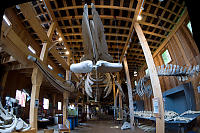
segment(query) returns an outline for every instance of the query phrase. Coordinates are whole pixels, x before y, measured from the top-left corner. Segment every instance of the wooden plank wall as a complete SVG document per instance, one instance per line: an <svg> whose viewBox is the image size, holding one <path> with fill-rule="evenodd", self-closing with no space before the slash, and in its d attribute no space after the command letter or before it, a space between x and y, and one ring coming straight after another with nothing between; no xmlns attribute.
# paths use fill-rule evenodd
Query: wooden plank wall
<svg viewBox="0 0 200 133"><path fill-rule="evenodd" d="M11 96L9 97L15 98L16 94L16 90L18 89L20 90L24 89L30 92L32 87L31 79L30 77L26 77L23 73L21 73L18 71L9 71L8 74L7 79L5 84L5 88L2 93L2 104L5 105L5 97L7 96ZM42 85L40 91L39 98L40 106L42 106L43 102L43 98L48 98L50 103L50 107L48 111L50 115L53 115L53 110L54 108L52 104L53 102L53 95L57 96L56 97L55 102L55 114L62 114L62 110L58 110L57 108L57 104L58 102L62 102L63 105L63 100L62 93L60 92L56 92L56 89L52 88L48 88ZM22 111L21 114L22 114L21 118L24 120L28 119L29 117L30 101L27 101L25 107L22 107ZM55 90L52 90L53 89Z"/></svg>
<svg viewBox="0 0 200 133"><path fill-rule="evenodd" d="M161 55L167 48L171 56L172 60L169 64L175 64L183 66L200 64L200 55L197 47L196 44L193 39L191 33L187 27L187 22L189 21L188 17L175 33L172 37L166 44L164 48L160 50L156 56L154 56L154 61L156 66L159 66L164 64ZM180 85L184 83L177 80L177 78L173 77L159 77L162 91L163 92L170 89ZM191 81L193 86L195 95L196 103L196 109L200 111L200 96L197 91L197 86L199 86L200 76L196 77L184 82L188 82ZM152 97L148 98L144 96L142 99L145 101L145 110L152 110L152 105L151 101ZM145 75L145 71L147 68L146 64L144 67L142 67L138 73L137 81ZM137 97L136 95L135 100L141 100L141 97L140 99L138 95Z"/></svg>

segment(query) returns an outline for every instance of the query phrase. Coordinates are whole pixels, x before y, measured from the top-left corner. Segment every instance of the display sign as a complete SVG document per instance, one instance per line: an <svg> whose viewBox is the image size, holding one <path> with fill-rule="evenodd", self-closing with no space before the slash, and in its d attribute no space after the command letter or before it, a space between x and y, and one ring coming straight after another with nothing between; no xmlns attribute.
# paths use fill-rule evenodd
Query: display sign
<svg viewBox="0 0 200 133"><path fill-rule="evenodd" d="M153 112L155 117L160 117L160 106L159 108L160 103L159 98L154 98L152 99L153 105Z"/></svg>
<svg viewBox="0 0 200 133"><path fill-rule="evenodd" d="M35 102L35 108L38 108L39 106L39 99L36 99Z"/></svg>

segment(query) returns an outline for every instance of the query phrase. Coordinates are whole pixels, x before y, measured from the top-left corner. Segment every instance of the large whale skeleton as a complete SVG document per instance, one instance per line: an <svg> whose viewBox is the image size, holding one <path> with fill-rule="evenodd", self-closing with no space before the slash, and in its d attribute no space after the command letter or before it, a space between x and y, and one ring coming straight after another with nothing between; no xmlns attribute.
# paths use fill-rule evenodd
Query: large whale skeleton
<svg viewBox="0 0 200 133"><path fill-rule="evenodd" d="M83 38L84 54L82 58L80 63L74 64L71 65L70 68L71 71L77 73L88 73L92 71L93 70L97 70L98 73L119 72L122 68L122 64L120 63L109 63L114 60L110 54L108 54L108 49L104 33L104 28L99 15L95 8L93 3L91 4L92 10L92 14L93 20L89 20L88 15L88 8L87 4L84 5L84 9L82 21L82 34Z"/></svg>
<svg viewBox="0 0 200 133"><path fill-rule="evenodd" d="M112 85L113 81L117 83L115 84L120 88L120 92L123 94L121 87L118 82L112 80L112 76L109 74L113 72L117 72L121 71L122 67L123 67L121 63L111 63L113 60L112 56L108 53L108 48L104 33L104 28L102 22L98 13L95 8L93 2L91 5L92 11L91 9L92 13L93 20L89 20L88 15L88 8L87 4L84 5L84 9L82 21L82 34L83 38L84 54L82 58L80 63L70 65L70 70L75 73L86 73L86 77L84 80L85 93L92 98L95 97L95 101L100 98L100 95L104 93L105 94L104 98L108 96L110 93L112 89ZM104 90L99 89L98 87L100 84L106 86ZM92 87L96 85L97 86L96 88Z"/></svg>

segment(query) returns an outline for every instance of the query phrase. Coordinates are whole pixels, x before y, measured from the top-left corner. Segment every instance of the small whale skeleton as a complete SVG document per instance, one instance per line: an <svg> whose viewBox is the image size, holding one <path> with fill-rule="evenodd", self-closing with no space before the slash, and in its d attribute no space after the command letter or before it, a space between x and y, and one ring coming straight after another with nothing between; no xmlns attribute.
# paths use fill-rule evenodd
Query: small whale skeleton
<svg viewBox="0 0 200 133"><path fill-rule="evenodd" d="M182 82L189 80L189 78L194 78L192 77L198 76L200 67L198 66L200 65L188 66L182 66L170 64L165 65L157 66L157 70L158 76L172 76L177 77L178 80ZM152 94L152 90L151 90L145 86L145 82L146 84L147 82L150 78L150 76L148 72L143 78L139 79L138 83L136 87L136 93L141 97L145 94L147 95Z"/></svg>
<svg viewBox="0 0 200 133"><path fill-rule="evenodd" d="M6 97L7 105L5 106L9 106L11 108L10 112L8 109L4 109L2 105L1 100L0 101L0 133L9 133L15 131L26 131L30 129L31 127L30 125L25 122L20 118L17 118L16 115L13 114L13 109L12 105L13 103L17 103L17 100L13 98L9 97Z"/></svg>

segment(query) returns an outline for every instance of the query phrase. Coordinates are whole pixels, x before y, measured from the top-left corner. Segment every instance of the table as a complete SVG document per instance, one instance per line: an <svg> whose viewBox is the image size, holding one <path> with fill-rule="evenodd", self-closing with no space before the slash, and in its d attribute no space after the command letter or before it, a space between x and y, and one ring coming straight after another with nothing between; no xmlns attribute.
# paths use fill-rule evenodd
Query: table
<svg viewBox="0 0 200 133"><path fill-rule="evenodd" d="M181 117L185 117L190 118L192 119L187 121L182 120L172 121L165 121L166 124L177 124L179 128L179 131L178 132L184 133L184 128L188 126L186 125L188 125L198 117L200 116L200 113L195 113L197 114L186 114ZM156 121L156 118L154 117L147 117L149 118L138 116L134 116L134 118L139 119L144 119L154 121Z"/></svg>
<svg viewBox="0 0 200 133"><path fill-rule="evenodd" d="M47 128L48 122L49 124L49 119L43 118L41 119L36 120L38 121L38 127L43 128Z"/></svg>

